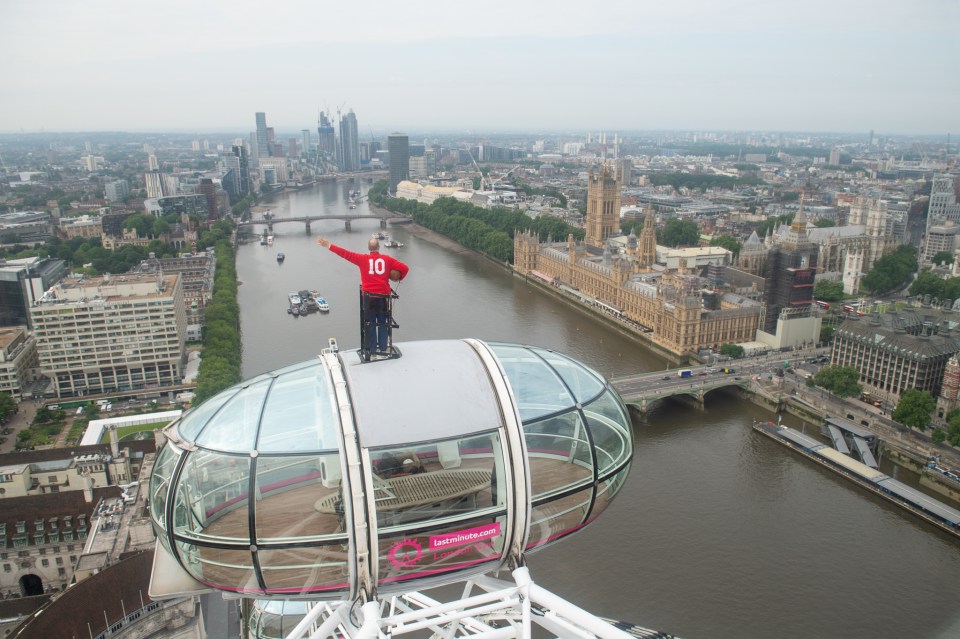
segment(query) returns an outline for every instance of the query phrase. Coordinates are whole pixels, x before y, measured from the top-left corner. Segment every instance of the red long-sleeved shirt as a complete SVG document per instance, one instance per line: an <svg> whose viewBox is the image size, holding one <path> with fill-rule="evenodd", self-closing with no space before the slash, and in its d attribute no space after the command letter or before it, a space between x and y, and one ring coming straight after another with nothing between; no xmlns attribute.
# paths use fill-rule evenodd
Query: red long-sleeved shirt
<svg viewBox="0 0 960 639"><path fill-rule="evenodd" d="M400 274L401 281L405 277L409 269L407 265L389 255L373 252L366 254L354 253L331 243L329 249L336 254L358 266L361 274L361 290L376 294L387 294L391 293L389 275L391 270L397 270Z"/></svg>

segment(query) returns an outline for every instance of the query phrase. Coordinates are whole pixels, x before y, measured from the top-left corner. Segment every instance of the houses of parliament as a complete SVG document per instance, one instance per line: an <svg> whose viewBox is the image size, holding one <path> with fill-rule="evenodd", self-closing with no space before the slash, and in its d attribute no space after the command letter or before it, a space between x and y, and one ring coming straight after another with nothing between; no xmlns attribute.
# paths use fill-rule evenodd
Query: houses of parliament
<svg viewBox="0 0 960 639"><path fill-rule="evenodd" d="M654 344L679 357L705 349L717 349L723 344L753 341L764 324L766 309L762 302L734 292L725 282L725 264L689 265L682 253L675 269L658 263L653 214L648 211L639 238L632 232L624 242L611 242L620 229L620 179L610 167L590 168L588 176L586 235L583 242L576 242L571 234L565 242L542 242L535 234L518 232L514 239L514 267L516 271L550 283L572 293L582 300L609 311L648 332Z"/></svg>

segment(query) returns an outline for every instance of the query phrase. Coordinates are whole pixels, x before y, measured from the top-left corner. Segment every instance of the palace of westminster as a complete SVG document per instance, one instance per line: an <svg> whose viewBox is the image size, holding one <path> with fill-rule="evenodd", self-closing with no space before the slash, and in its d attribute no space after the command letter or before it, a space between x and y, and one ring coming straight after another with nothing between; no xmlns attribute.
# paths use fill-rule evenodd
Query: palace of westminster
<svg viewBox="0 0 960 639"><path fill-rule="evenodd" d="M640 235L619 236L621 180L614 170L605 165L589 171L588 182L586 232L584 241L544 242L531 233L517 233L514 240L515 270L552 285L640 327L662 349L679 357L731 343L762 342L771 349L817 342L822 318L813 301L813 290L818 261L827 250L828 260L846 262L854 259L857 273L894 247L880 228L852 234L848 243L844 237L814 242L802 205L791 225L782 227L762 241L754 233L744 246L737 262L731 265L731 252L715 247L672 249L657 245L652 212L648 209ZM874 207L868 202L858 202L850 209L866 221Z"/></svg>

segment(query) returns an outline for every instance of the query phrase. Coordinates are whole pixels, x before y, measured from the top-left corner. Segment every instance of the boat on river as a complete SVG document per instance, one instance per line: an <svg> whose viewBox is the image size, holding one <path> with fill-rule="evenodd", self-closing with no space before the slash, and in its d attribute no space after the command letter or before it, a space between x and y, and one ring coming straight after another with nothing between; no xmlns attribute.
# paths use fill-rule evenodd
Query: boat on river
<svg viewBox="0 0 960 639"><path fill-rule="evenodd" d="M318 310L321 312L329 312L330 308L329 303L322 297L318 297L320 296L314 298L317 305Z"/></svg>
<svg viewBox="0 0 960 639"><path fill-rule="evenodd" d="M285 254L281 252L277 254L276 258L278 263L283 263L285 259Z"/></svg>
<svg viewBox="0 0 960 639"><path fill-rule="evenodd" d="M396 240L389 240L384 243L384 247L391 248L401 248L405 245L403 243L395 241Z"/></svg>

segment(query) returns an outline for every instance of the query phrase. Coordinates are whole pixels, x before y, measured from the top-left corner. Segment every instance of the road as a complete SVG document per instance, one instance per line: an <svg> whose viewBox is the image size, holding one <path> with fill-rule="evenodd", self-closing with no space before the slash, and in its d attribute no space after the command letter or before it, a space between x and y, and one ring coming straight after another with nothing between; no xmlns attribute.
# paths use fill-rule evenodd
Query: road
<svg viewBox="0 0 960 639"><path fill-rule="evenodd" d="M30 401L23 401L18 404L18 410L3 427L4 430L2 436L5 440L0 445L0 454L13 452L17 440L16 435L22 430L29 427L34 418L36 411L38 405Z"/></svg>
<svg viewBox="0 0 960 639"><path fill-rule="evenodd" d="M883 414L881 410L856 399L844 399L838 398L823 389L806 387L805 381L789 374L779 379L781 385L780 392L792 394L800 398L807 404L830 415L848 419L872 432L889 442L897 442L902 446L911 448L925 456L940 455L943 465L960 470L960 452L952 447L933 443L928 432L921 432L907 428Z"/></svg>
<svg viewBox="0 0 960 639"><path fill-rule="evenodd" d="M692 372L692 377L679 377L676 369L648 373L612 379L611 382L620 394L627 397L647 396L663 394L686 388L692 389L724 382L737 381L757 375L770 375L776 369L783 369L783 362L797 363L829 355L829 348L770 353L715 364L684 367ZM728 368L732 373L724 373L722 368ZM732 376L733 380L727 379Z"/></svg>

